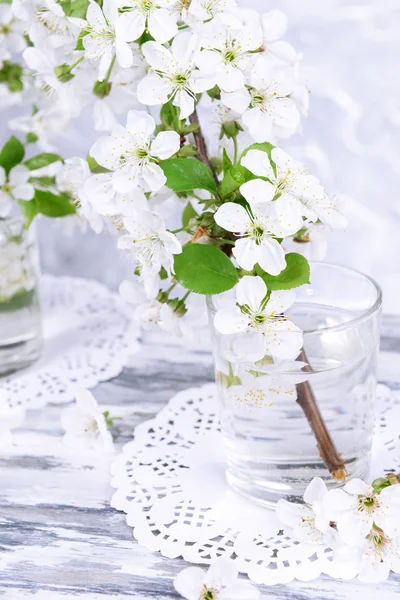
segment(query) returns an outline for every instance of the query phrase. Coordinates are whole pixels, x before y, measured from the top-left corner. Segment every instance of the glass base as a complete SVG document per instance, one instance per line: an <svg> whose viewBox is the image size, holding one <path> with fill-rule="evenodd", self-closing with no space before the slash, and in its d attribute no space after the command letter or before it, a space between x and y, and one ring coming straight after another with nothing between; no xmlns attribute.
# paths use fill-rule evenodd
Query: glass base
<svg viewBox="0 0 400 600"><path fill-rule="evenodd" d="M35 336L33 338L5 345L4 344L0 345L0 377L12 374L12 373L21 369L26 368L40 358L42 347L41 339Z"/></svg>
<svg viewBox="0 0 400 600"><path fill-rule="evenodd" d="M325 465L321 462L316 463L312 461L299 460L296 464L291 458L289 464L283 460L271 462L259 460L255 461L251 458L239 457L237 464L233 460L232 453L229 453L229 460L226 474L229 485L237 492L256 503L270 509L275 510L276 503L282 498L292 502L302 502L305 490L312 478L319 477L324 480L329 489L342 486L342 482L337 482L330 476ZM368 454L346 462L346 469L348 474L347 481L356 477L363 479L367 476L370 466L370 458Z"/></svg>

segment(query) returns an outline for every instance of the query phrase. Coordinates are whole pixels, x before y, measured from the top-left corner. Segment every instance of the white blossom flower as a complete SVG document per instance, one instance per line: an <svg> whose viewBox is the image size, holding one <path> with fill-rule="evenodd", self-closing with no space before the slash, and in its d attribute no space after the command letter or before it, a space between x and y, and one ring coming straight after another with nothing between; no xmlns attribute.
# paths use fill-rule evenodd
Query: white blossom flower
<svg viewBox="0 0 400 600"><path fill-rule="evenodd" d="M213 562L206 573L200 567L189 567L180 572L174 580L174 585L175 589L181 596L187 600L258 600L260 597L260 593L253 585L246 581L238 580L238 570L233 560L222 557Z"/></svg>
<svg viewBox="0 0 400 600"><path fill-rule="evenodd" d="M272 57L277 61L288 64L294 64L299 58L292 46L287 42L280 39L285 35L287 28L287 17L281 10L272 10L263 14L261 18L262 22L263 38L263 43L264 51L267 53L268 57Z"/></svg>
<svg viewBox="0 0 400 600"><path fill-rule="evenodd" d="M26 167L22 165L18 165L12 168L7 176L4 168L0 166L0 217L4 217L8 215L12 206L12 201L21 200L30 201L34 196L34 187L28 181L31 176L30 170Z"/></svg>
<svg viewBox="0 0 400 600"><path fill-rule="evenodd" d="M188 19L193 18L200 22L207 22L218 16L227 25L240 25L240 21L237 15L238 4L237 0L191 0L190 4L187 10ZM189 20L189 25L193 22Z"/></svg>
<svg viewBox="0 0 400 600"><path fill-rule="evenodd" d="M2 51L6 50L13 54L22 52L26 46L26 41L24 37L24 27L22 22L14 17L11 5L0 4L0 47Z"/></svg>
<svg viewBox="0 0 400 600"><path fill-rule="evenodd" d="M65 408L61 414L61 422L65 431L64 442L66 445L78 450L94 450L98 453L110 454L114 452L114 446L112 436L107 427L106 417L101 410L94 397L87 389L77 389L75 405Z"/></svg>
<svg viewBox="0 0 400 600"><path fill-rule="evenodd" d="M360 548L356 550L352 547L348 549L352 554L351 560L359 564L359 571L358 578L363 582L372 584L381 582L387 579L391 571L400 574L400 537L392 539L387 536L383 531L375 527L366 538L364 542Z"/></svg>
<svg viewBox="0 0 400 600"><path fill-rule="evenodd" d="M262 55L254 65L250 77L250 85L230 93L222 92L221 99L226 106L243 114L242 120L253 139L257 142L269 141L274 136L274 125L291 132L296 129L300 120L300 114L293 100L289 97L296 83L291 70L279 68Z"/></svg>
<svg viewBox="0 0 400 600"><path fill-rule="evenodd" d="M84 205L89 204L94 212L103 217L115 217L114 221L117 226L122 225L122 218L129 216L134 216L137 210L146 210L148 207L148 201L143 191L139 188L134 189L126 194L122 194L115 191L114 187L112 174L105 173L91 175L86 181L79 195L81 201Z"/></svg>
<svg viewBox="0 0 400 600"><path fill-rule="evenodd" d="M232 92L244 86L245 82L245 73L252 65L254 61L254 51L260 49L262 42L261 28L254 23L244 24L241 29L233 29L225 25L219 16L202 28L201 44L204 49L196 56L196 62L198 67L205 72L213 73L215 77L215 82L224 92Z"/></svg>
<svg viewBox="0 0 400 600"><path fill-rule="evenodd" d="M120 17L121 23L121 29L124 37L128 42L137 40L146 30L158 43L162 44L172 39L178 33L178 24L177 26L178 13L174 8L174 2L171 0L117 0L118 6L124 9Z"/></svg>
<svg viewBox="0 0 400 600"><path fill-rule="evenodd" d="M286 228L298 230L303 226L303 216L312 222L316 222L319 218L323 223L333 227L341 227L345 226L346 221L328 197L325 191L317 179L309 173L301 163L296 161L280 148L274 148L271 153L271 158L275 165L276 173L274 170L267 153L259 150L251 150L241 159L241 164L257 176L266 178L270 181L257 180L257 202L266 201L276 198L274 204L279 222Z"/></svg>
<svg viewBox="0 0 400 600"><path fill-rule="evenodd" d="M77 157L66 160L56 177L58 188L71 194L77 208L78 215L83 217L84 221L89 223L91 227L96 233L100 233L103 229L104 225L104 221L102 217L98 212L94 210L85 191L85 187L88 180L91 176L91 173L87 161Z"/></svg>
<svg viewBox="0 0 400 600"><path fill-rule="evenodd" d="M69 125L69 115L58 105L53 105L50 107L43 108L31 115L18 117L9 122L10 129L28 134L32 133L36 135L38 139L37 144L41 150L47 152L56 151L57 147L52 143L52 139L56 138L59 140L60 136L66 133Z"/></svg>
<svg viewBox="0 0 400 600"><path fill-rule="evenodd" d="M33 72L34 82L35 85L42 95L43 104L47 105L50 109L55 109L57 103L59 103L58 110L63 113L60 117L61 120L68 119L78 116L82 109L84 90L80 85L77 86L75 80L63 83L58 79L55 73L56 68L63 59L63 55L60 49L28 47L23 53L23 57L28 67Z"/></svg>
<svg viewBox="0 0 400 600"><path fill-rule="evenodd" d="M174 105L179 107L181 120L187 118L194 110L196 94L207 91L215 85L215 74L196 69L195 58L198 54L199 38L193 34L185 32L176 36L172 43L170 50L155 42L147 42L142 47L144 55L152 70L138 85L137 93L139 101L146 105L159 105L171 100Z"/></svg>
<svg viewBox="0 0 400 600"><path fill-rule="evenodd" d="M124 194L140 186L153 191L159 191L166 182L166 178L161 168L157 163L159 159L163 160L169 158L179 150L180 144L180 136L174 131L160 132L153 140L153 134L156 126L153 118L145 112L132 110L128 112L126 129L119 125L115 126L110 136L100 138L95 144L90 151L91 156L101 165L114 172L113 177L113 184L116 191Z"/></svg>
<svg viewBox="0 0 400 600"><path fill-rule="evenodd" d="M20 427L25 419L25 409L18 405L11 407L8 402L6 392L0 391L0 449L3 447L8 446L12 440L12 430Z"/></svg>
<svg viewBox="0 0 400 600"><path fill-rule="evenodd" d="M12 5L13 12L16 17L25 23L25 30L33 44L36 46L45 46L47 42L53 47L71 47L71 50L75 45L79 29L73 21L66 16L61 5L55 0L13 0Z"/></svg>
<svg viewBox="0 0 400 600"><path fill-rule="evenodd" d="M252 204L251 210L245 208L241 205L233 202L227 202L218 209L214 216L216 223L226 230L243 236L236 240L232 252L240 267L249 271L258 263L264 271L273 275L278 275L286 266L285 251L276 238L283 238L293 232L283 229L276 216L275 209L272 202L261 204ZM246 199L248 199L249 184L257 183L257 179L241 186L241 192Z"/></svg>
<svg viewBox="0 0 400 600"><path fill-rule="evenodd" d="M304 504L299 504L280 499L276 506L276 513L279 520L292 529L292 534L296 540L314 544L330 543L334 535L333 529L331 528L329 519L325 516L323 508L323 501L328 491L324 481L320 478L314 478L307 487L304 494Z"/></svg>
<svg viewBox="0 0 400 600"><path fill-rule="evenodd" d="M214 317L214 326L223 335L239 333L256 332L263 342L265 351L258 357L253 354L252 358L260 360L266 354L283 359L293 359L297 357L302 346L302 332L283 314L293 303L295 299L295 294L293 290L285 291L272 291L268 297L267 287L261 277L244 276L236 286L236 306L220 309Z"/></svg>
<svg viewBox="0 0 400 600"><path fill-rule="evenodd" d="M142 267L149 269L158 273L163 266L169 274L171 273L173 266L174 255L182 252L181 245L175 235L167 231L164 222L161 217L152 211L145 210L135 211L135 217L127 217L122 220L127 233L118 240L118 248L131 251L135 258Z"/></svg>
<svg viewBox="0 0 400 600"><path fill-rule="evenodd" d="M384 531L385 535L392 538L400 536L400 485L394 485L383 489L379 494L374 492L372 487L365 484L359 479L353 479L345 485L343 489L330 490L324 500L325 511L337 525L338 533L343 541L351 545L356 545L364 541L365 537L371 532L374 524Z"/></svg>
<svg viewBox="0 0 400 600"><path fill-rule="evenodd" d="M132 50L122 34L121 25L117 7L113 0L104 0L102 9L95 0L90 0L84 25L84 29L88 33L82 38L82 42L85 49L85 56L90 60L95 61L99 60L99 70L98 79L102 82L105 78L108 70L112 63L115 54L117 61L121 67L127 68L132 66L133 62L133 57Z"/></svg>
<svg viewBox="0 0 400 600"><path fill-rule="evenodd" d="M358 576L361 581L372 584L384 581L389 577L390 571L400 574L400 538L389 538L381 529L374 527L366 537L359 540L357 545L344 544L337 536L335 544L330 544L334 551L331 561L328 564L327 572L331 577L341 579L352 579Z"/></svg>

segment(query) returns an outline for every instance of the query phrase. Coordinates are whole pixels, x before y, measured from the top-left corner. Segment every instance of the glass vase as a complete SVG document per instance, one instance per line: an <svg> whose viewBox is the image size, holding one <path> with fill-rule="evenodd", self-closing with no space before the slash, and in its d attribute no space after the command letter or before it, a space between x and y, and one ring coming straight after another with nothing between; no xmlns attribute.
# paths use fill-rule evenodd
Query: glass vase
<svg viewBox="0 0 400 600"><path fill-rule="evenodd" d="M42 343L41 326L41 317L38 293L39 266L38 253L33 230L26 230L22 217L0 219L0 377L27 366L37 359L40 355Z"/></svg>
<svg viewBox="0 0 400 600"><path fill-rule="evenodd" d="M235 290L207 299L212 333L221 426L227 461L227 478L232 487L253 500L271 507L281 498L299 501L312 477L321 477L329 487L339 485L338 479L365 478L369 468L374 426L381 303L381 291L372 279L351 269L322 263L313 263L311 267L311 284L298 288L296 302L285 314L303 331L303 348L296 361L274 360L268 356L256 363L240 362L240 334L229 340L214 329L214 315L218 309L235 305ZM345 468L337 471L329 462L330 452ZM231 344L239 345L233 354Z"/></svg>

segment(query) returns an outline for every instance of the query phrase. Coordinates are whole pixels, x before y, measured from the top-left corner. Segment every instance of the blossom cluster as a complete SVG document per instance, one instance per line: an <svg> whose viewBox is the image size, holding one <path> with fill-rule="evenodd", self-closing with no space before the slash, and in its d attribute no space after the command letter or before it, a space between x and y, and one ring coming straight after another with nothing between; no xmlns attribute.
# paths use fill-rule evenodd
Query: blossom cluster
<svg viewBox="0 0 400 600"><path fill-rule="evenodd" d="M40 172L39 193L28 188L33 178L26 175L22 187L13 183L15 176L7 171L2 190L10 196L10 186L24 213L32 217L43 210L42 193L50 193L58 208L51 213L63 215L75 212L98 232L108 227L117 237L117 246L130 257L135 275L121 285L121 294L135 306L135 314L146 328L156 323L167 333L190 334L189 318L195 294L217 295L236 287L236 307L217 315L215 325L222 336L238 335L252 350L253 361L268 356L275 360L294 359L302 346L301 333L283 314L295 300L294 288L309 282L308 258L320 258L321 239L329 229L346 226L339 202L329 196L317 178L276 144L299 130L301 117L307 113L309 92L301 76L301 56L284 38L288 21L280 10L255 11L243 8L237 0L14 0L11 5L0 6L4 52L0 81L8 96L19 93L35 105L32 114L15 118L9 126L26 136L24 144L36 142L46 158L64 132L71 129L79 116L92 115L94 129L106 133L87 149L88 156L40 162L44 167L51 166L51 172Z"/></svg>
<svg viewBox="0 0 400 600"><path fill-rule="evenodd" d="M310 483L304 494L304 504L294 504L282 499L277 504L277 516L286 526L291 527L294 538L311 544L325 544L333 550L332 560L327 564L327 573L336 578L350 579L358 576L360 580L369 583L375 583L387 579L391 570L400 574L400 476L391 474L385 477L377 479L369 486L359 479L350 480L342 489L328 489L322 479L316 478Z"/></svg>

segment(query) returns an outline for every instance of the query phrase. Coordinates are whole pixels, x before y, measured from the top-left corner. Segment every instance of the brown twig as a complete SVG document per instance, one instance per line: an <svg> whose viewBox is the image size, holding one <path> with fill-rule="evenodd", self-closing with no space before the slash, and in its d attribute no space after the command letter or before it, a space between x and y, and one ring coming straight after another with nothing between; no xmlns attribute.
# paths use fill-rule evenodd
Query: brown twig
<svg viewBox="0 0 400 600"><path fill-rule="evenodd" d="M212 163L208 155L206 142L203 135L200 125L198 116L196 108L189 118L190 123L198 126L198 130L193 133L195 140L199 158L205 165L209 167L213 175L214 180L217 186L219 185L219 181L216 172Z"/></svg>
<svg viewBox="0 0 400 600"><path fill-rule="evenodd" d="M333 440L330 435L321 413L312 389L310 383L308 381L297 384L297 402L302 409L308 421L316 439L321 458L334 479L341 481L345 481L347 473L343 459L337 450ZM298 359L306 363L304 370L311 373L314 371L309 364L303 348Z"/></svg>

